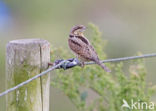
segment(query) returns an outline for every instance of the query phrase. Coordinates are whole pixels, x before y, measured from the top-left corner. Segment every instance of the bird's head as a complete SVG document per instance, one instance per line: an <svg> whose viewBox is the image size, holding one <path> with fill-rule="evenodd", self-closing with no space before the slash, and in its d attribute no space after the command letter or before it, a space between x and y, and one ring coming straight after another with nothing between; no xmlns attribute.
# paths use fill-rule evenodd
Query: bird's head
<svg viewBox="0 0 156 111"><path fill-rule="evenodd" d="M85 32L86 27L82 25L76 25L78 26L74 26L71 31L71 34L78 35L83 35L84 30Z"/></svg>

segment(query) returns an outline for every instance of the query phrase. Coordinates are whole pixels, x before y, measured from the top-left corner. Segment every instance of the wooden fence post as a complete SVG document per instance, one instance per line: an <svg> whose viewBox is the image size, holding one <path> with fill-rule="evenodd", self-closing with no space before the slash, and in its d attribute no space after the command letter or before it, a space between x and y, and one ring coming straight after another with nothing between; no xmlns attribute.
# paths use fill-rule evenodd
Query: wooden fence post
<svg viewBox="0 0 156 111"><path fill-rule="evenodd" d="M50 60L50 44L46 40L36 39L23 39L19 40L15 40L11 41L7 44L6 59L6 83L7 89L12 87L36 75L44 70L48 68L48 63ZM48 74L36 79L20 88L6 95L6 111L49 111L49 97L50 75Z"/></svg>

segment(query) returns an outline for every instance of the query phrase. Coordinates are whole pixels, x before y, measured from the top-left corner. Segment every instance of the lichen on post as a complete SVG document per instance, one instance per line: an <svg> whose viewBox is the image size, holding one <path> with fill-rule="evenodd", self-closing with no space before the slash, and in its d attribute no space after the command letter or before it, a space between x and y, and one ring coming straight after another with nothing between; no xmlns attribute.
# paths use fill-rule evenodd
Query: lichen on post
<svg viewBox="0 0 156 111"><path fill-rule="evenodd" d="M8 89L38 74L44 70L48 68L48 63L50 60L50 44L46 40L36 39L22 39L20 40L15 40L11 41L7 44L6 55L6 88ZM49 111L49 97L50 75L48 74L36 79L11 93L7 94L6 99L6 111Z"/></svg>

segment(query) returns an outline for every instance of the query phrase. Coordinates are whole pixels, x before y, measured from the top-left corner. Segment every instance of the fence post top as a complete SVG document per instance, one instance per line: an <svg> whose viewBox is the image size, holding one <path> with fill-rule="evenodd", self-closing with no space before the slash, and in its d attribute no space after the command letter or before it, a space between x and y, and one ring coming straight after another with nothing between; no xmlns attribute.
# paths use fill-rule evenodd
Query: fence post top
<svg viewBox="0 0 156 111"><path fill-rule="evenodd" d="M37 43L42 43L40 44L45 43L50 43L46 40L38 38L33 38L35 39L20 39L9 41L8 44L29 44L34 43L32 44Z"/></svg>

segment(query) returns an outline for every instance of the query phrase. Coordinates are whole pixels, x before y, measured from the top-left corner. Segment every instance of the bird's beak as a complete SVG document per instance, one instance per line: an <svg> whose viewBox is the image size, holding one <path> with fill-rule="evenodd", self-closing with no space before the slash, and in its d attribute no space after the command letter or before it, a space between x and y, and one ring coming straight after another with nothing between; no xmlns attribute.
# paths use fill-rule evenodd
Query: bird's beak
<svg viewBox="0 0 156 111"><path fill-rule="evenodd" d="M86 29L86 27L83 27L81 30L82 34Z"/></svg>

